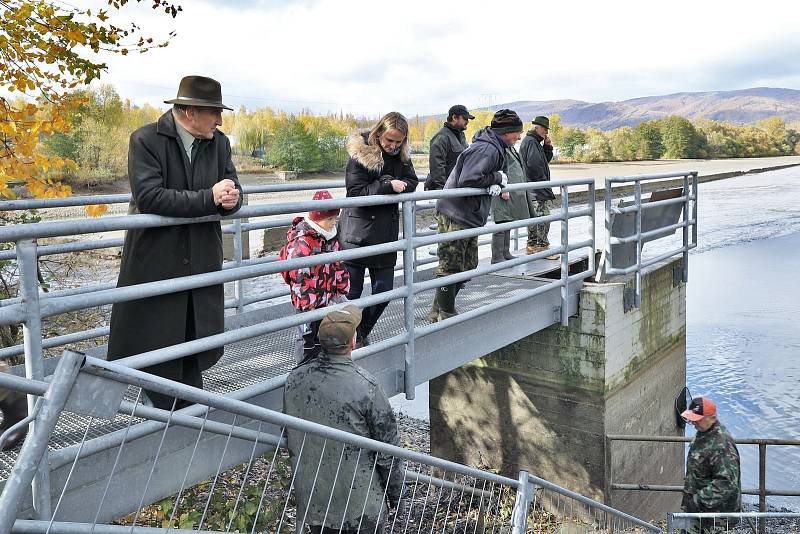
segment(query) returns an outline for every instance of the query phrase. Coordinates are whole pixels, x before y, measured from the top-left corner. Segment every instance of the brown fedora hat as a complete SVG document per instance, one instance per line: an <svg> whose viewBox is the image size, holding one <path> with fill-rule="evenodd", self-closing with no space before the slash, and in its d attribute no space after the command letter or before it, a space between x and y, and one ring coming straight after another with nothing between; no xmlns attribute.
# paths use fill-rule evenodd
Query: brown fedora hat
<svg viewBox="0 0 800 534"><path fill-rule="evenodd" d="M163 101L168 104L177 104L191 106L220 108L233 111L232 108L226 106L222 102L221 84L212 78L194 75L182 77L176 98Z"/></svg>

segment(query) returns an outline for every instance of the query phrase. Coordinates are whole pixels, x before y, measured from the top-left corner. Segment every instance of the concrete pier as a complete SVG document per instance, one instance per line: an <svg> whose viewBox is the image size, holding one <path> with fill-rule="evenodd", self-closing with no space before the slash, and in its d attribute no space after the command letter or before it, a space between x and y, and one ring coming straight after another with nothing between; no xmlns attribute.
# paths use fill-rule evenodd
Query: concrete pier
<svg viewBox="0 0 800 534"><path fill-rule="evenodd" d="M607 446L606 434L684 435L675 423L674 398L685 383L685 284L679 282L680 263L679 259L654 266L643 274L642 303L639 309L632 308L633 279L628 277L601 284L586 284L581 291L579 313L566 327L554 325L430 381L431 454L466 463L494 468L513 476L522 469L640 517L663 519L665 512L678 510L680 494L670 493L610 491L610 483L682 484L684 456L682 444L635 443L617 442Z"/></svg>

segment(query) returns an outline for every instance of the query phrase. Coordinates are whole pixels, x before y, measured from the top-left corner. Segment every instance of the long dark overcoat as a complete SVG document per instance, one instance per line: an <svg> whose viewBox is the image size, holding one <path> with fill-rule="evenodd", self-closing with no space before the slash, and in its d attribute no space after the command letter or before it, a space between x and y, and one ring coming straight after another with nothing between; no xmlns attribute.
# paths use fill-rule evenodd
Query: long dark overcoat
<svg viewBox="0 0 800 534"><path fill-rule="evenodd" d="M242 192L232 160L229 139L216 129L212 139L202 141L193 164L189 160L178 136L172 110L161 116L158 122L144 126L130 135L128 171L132 194L129 212L187 218L232 213L240 209L241 203L231 210L225 210L213 202L212 185L224 179L231 179ZM110 361L186 341L187 314L191 312L197 338L222 333L224 326L224 285L216 285L114 304L112 310L108 355ZM128 230L125 237L118 283L119 287L221 270L223 257L221 227L219 221L175 226ZM204 371L218 361L224 351L221 347L196 354ZM179 379L180 362L168 362L151 371L169 379ZM191 295L192 311L187 309Z"/></svg>

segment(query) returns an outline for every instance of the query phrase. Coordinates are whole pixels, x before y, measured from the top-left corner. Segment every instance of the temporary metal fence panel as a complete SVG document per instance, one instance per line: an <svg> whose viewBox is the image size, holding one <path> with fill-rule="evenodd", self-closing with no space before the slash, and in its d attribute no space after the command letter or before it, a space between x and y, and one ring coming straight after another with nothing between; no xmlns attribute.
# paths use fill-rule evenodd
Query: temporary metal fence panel
<svg viewBox="0 0 800 534"><path fill-rule="evenodd" d="M606 232L603 259L602 276L635 274L635 293L634 306L638 308L641 304L641 281L642 269L679 254L682 254L682 282L688 281L688 254L697 244L697 203L698 197L697 180L698 172L680 172L624 177L610 177L605 179L605 224ZM642 201L642 182L651 182L665 180L671 178L683 178L683 186L680 196L669 198L651 197L647 203ZM682 245L678 248L649 259L643 259L643 247L646 242L670 235L679 228L682 232ZM612 202L612 185L634 182L634 198L630 205L614 206ZM633 263L626 267L616 267L617 263L613 255L617 247L624 247L635 244ZM615 234L614 220L616 216L627 216L633 214L633 233L626 231L624 236ZM682 206L683 217L681 223L665 224L664 220L670 210L669 206ZM646 214L657 210L657 221L650 224Z"/></svg>
<svg viewBox="0 0 800 534"><path fill-rule="evenodd" d="M656 527L524 472L515 480L348 433L143 373L120 365L69 352L65 355L51 384L27 379L23 391L46 393L36 422L40 430L27 436L22 455L0 497L0 534L15 532L121 533L120 525L129 532L150 533L176 528L182 531L239 532L301 532L303 523L366 531L463 533L572 531L573 527L601 532L660 531ZM73 388L79 365L86 363L79 376L115 381L137 392L135 402L121 405L120 412L156 413L165 423L146 453L151 467L132 474L118 468L120 455L142 453L141 447L128 448L132 417L114 460L98 465L91 453L91 428L96 420L88 417L78 452L54 490L52 516L29 521L21 497L36 472L37 457L49 441L45 430L56 423L68 396L81 395L85 388ZM190 417L181 412L150 409L140 406L138 386L193 402L202 417ZM81 485L88 469L102 474L95 499L75 499L69 488ZM169 435L180 432L192 434L195 444L190 457L174 458L169 446ZM301 445L289 455L283 443L288 436ZM17 387L20 379L2 379L3 386ZM233 452L236 447L247 452L243 457ZM395 480L391 495L386 480Z"/></svg>
<svg viewBox="0 0 800 534"><path fill-rule="evenodd" d="M759 486L755 488L742 487L742 494L758 496L758 503L759 513L766 518L767 508L767 497L771 496L792 497L800 497L800 488L767 488L766 483L767 451L768 446L800 446L800 440L767 438L735 438L736 446L757 446L759 451L759 461L758 474ZM693 438L682 436L648 436L626 435L606 435L606 448L608 456L607 463L610 467L613 454L612 443L617 442L685 443L690 443ZM684 486L657 484L648 482L630 483L613 482L613 473L609 472L609 486L610 490L631 491L682 492ZM762 521L759 532L764 532L763 528L769 523Z"/></svg>
<svg viewBox="0 0 800 534"><path fill-rule="evenodd" d="M769 513L755 512L744 512L742 513L670 513L667 517L667 534L675 534L685 532L704 532L718 534L735 532L756 534L781 532L788 533L800 532L800 513L778 512Z"/></svg>

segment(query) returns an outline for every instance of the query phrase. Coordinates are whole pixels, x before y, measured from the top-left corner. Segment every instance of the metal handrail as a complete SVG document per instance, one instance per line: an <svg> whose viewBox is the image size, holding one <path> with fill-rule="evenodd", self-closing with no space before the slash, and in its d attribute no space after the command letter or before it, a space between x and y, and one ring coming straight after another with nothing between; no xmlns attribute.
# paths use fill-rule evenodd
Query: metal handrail
<svg viewBox="0 0 800 534"><path fill-rule="evenodd" d="M25 332L23 347L27 377L36 380L44 379L42 318L70 311L232 281L239 284L243 279L331 262L366 257L385 252L402 252L405 259L403 285L393 290L353 301L358 305L367 306L400 298L404 299L404 333L366 348L362 357L392 346L405 346L404 371L404 390L408 399L414 398L416 358L414 344L416 338L490 311L508 303L498 303L426 327L416 328L414 321L414 295L418 292L534 261L554 251L561 253L561 277L542 287L522 293L526 298L560 285L561 293L561 323L566 324L568 319L567 288L570 283L592 276L595 271L594 254L589 254L589 269L574 275L569 274L568 252L588 246L594 252L594 179L576 179L509 185L508 191L524 191L547 187L560 187L562 195L562 209L560 214L432 236L415 236L416 201L486 195L484 189L462 189L311 201L243 206L237 213L224 217L218 215L194 218L178 218L144 214L14 225L0 228L0 242L15 241L21 286L20 298L0 301L0 324L24 322ZM218 271L125 287L107 288L86 292L67 290L45 298L40 295L37 281L38 238L198 223L221 220L233 220L236 227L235 246L237 266ZM399 204L403 207L403 237L394 242L279 262L243 264L241 250L242 218L279 215L313 210L382 205ZM415 252L418 247L520 227L545 220L562 222L562 244L543 253L517 258L509 262L479 267L469 272L437 278L434 282L414 282ZM117 363L141 367L153 362L164 362L203 350L305 323L322 318L326 310L314 310L125 358ZM568 222L571 218L589 216L591 223L590 240L569 243ZM568 204L568 186L587 185L590 192L590 208L570 211ZM37 487L47 487L47 450L37 477ZM36 491L37 509L46 509L48 498L46 492ZM239 286L237 290L237 311L241 312L245 298ZM79 336L63 337L59 341L76 341ZM310 186L298 184L299 189Z"/></svg>
<svg viewBox="0 0 800 534"><path fill-rule="evenodd" d="M642 270L650 266L679 254L682 254L682 282L688 282L688 259L689 251L697 247L697 225L698 173L694 171L687 171L629 176L606 177L605 182L605 259L604 272L608 275L626 275L635 273L635 288L634 307L639 308L641 304ZM683 204L683 222L647 232L642 232L642 214L645 210L675 204ZM683 178L683 194L675 198L643 203L641 183L645 181L657 181L672 178ZM682 229L682 246L676 249L647 260L643 260L642 253L644 242L666 231ZM612 268L612 244L636 243L636 264L626 268ZM612 214L624 214L635 213L635 234L621 238L612 237ZM634 204L626 207L616 207L612 205L612 184L629 183L634 182ZM691 240L688 234L691 227Z"/></svg>

